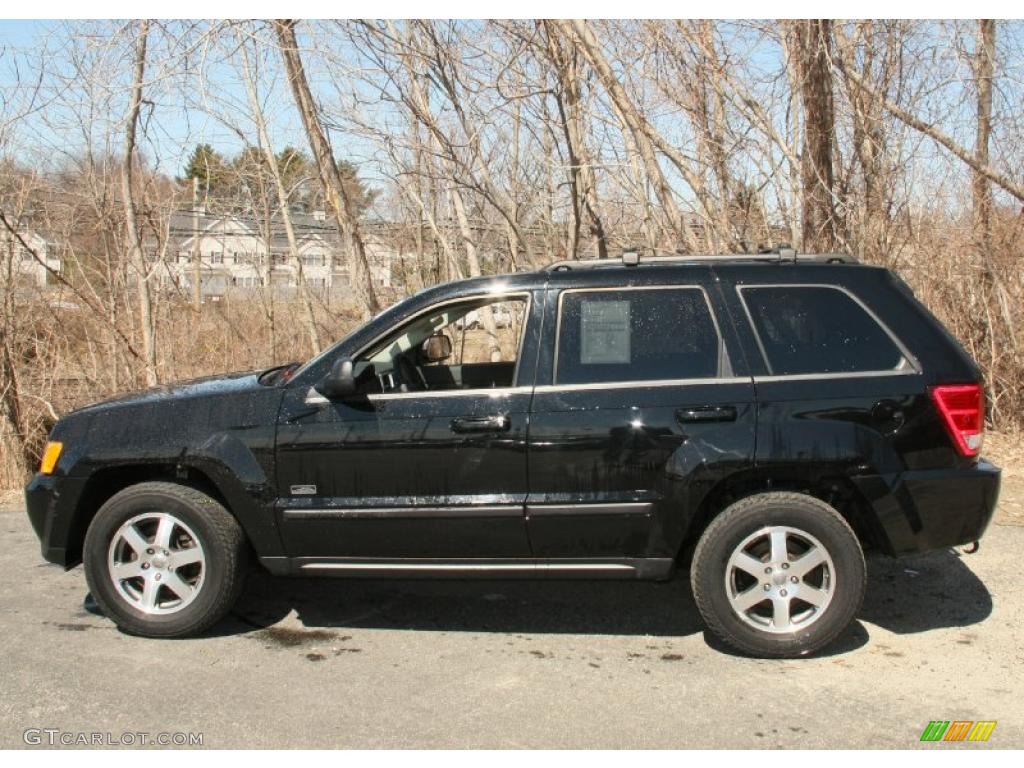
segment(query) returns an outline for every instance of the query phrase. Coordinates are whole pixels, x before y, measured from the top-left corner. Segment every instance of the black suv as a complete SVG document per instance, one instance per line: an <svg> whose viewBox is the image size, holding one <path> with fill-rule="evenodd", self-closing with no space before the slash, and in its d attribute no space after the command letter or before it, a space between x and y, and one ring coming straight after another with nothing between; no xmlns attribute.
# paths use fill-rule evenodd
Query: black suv
<svg viewBox="0 0 1024 768"><path fill-rule="evenodd" d="M106 615L128 632L159 638L197 633L220 619L238 597L249 553L279 575L666 579L692 553L691 581L696 603L710 628L747 654L782 657L810 653L832 641L856 617L865 589L864 548L895 555L973 542L983 534L996 506L1000 471L980 458L985 396L978 367L894 273L840 256L799 256L786 252L762 256L639 258L564 262L538 272L464 280L422 291L384 312L308 363L157 388L79 410L54 426L40 472L27 487L28 510L47 560L69 568L83 561L90 590Z"/></svg>

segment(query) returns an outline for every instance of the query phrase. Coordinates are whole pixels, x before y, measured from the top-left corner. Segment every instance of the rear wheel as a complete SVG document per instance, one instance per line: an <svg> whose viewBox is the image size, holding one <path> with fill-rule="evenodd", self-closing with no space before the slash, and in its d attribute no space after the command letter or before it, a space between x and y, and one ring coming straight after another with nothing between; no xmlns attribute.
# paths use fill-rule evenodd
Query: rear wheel
<svg viewBox="0 0 1024 768"><path fill-rule="evenodd" d="M735 649L758 657L796 657L816 652L834 640L853 621L862 603L867 575L862 551L853 530L831 506L815 498L797 493L772 492L749 497L733 504L712 521L696 547L691 570L691 583L698 608L712 631Z"/></svg>
<svg viewBox="0 0 1024 768"><path fill-rule="evenodd" d="M243 534L236 520L216 500L193 488L165 482L146 482L124 489L105 503L92 522L86 536L83 561L90 590L103 612L125 631L149 637L176 637L197 634L216 623L233 605L242 589L246 548Z"/></svg>

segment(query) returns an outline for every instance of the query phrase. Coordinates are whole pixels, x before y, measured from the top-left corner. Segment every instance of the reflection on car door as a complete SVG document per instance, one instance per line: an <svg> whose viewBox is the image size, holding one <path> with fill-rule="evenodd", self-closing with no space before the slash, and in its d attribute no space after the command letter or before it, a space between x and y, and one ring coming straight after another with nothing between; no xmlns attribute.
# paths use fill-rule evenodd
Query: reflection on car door
<svg viewBox="0 0 1024 768"><path fill-rule="evenodd" d="M551 291L547 300L548 322L558 324L557 340L541 352L542 363L531 411L529 443L530 493L527 502L527 526L533 550L538 558L674 557L694 507L689 497L725 474L752 463L756 414L754 392L750 378L737 376L709 299L708 285L697 285Z"/></svg>
<svg viewBox="0 0 1024 768"><path fill-rule="evenodd" d="M522 510L527 491L526 452L527 417L531 388L523 383L532 381L536 351L536 324L540 322L540 305L527 317L513 386L433 392L383 393L342 401L328 401L313 392L288 391L279 417L277 460L279 523L287 553L296 558L528 558L530 553Z"/></svg>

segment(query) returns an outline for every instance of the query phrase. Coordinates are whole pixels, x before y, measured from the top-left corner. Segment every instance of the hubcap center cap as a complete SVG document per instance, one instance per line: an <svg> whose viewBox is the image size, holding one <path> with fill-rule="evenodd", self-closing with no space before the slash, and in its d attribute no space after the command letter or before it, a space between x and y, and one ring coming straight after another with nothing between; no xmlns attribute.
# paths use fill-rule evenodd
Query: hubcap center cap
<svg viewBox="0 0 1024 768"><path fill-rule="evenodd" d="M158 554L151 558L151 565L155 568L160 569L164 569L168 567L169 561L167 557Z"/></svg>

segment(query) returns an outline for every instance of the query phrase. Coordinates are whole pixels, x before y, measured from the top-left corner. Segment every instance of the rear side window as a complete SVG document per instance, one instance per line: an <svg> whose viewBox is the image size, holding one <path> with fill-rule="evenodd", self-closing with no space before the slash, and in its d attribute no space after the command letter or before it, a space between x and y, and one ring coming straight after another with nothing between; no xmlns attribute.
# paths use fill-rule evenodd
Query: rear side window
<svg viewBox="0 0 1024 768"><path fill-rule="evenodd" d="M904 358L897 344L864 307L843 290L822 286L774 286L770 287L742 287L740 291L773 375L792 375L822 373L889 371L899 367Z"/></svg>
<svg viewBox="0 0 1024 768"><path fill-rule="evenodd" d="M702 378L713 378L719 374L720 340L704 292L698 288L671 288L666 289L595 291L566 291L561 295L556 370L556 383L567 384Z"/></svg>

